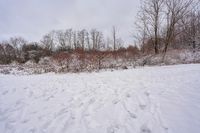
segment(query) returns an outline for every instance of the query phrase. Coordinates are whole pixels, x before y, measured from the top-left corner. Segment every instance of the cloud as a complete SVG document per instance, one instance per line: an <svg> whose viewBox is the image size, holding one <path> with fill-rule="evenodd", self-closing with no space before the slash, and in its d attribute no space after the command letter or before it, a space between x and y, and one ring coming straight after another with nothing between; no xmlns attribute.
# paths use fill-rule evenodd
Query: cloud
<svg viewBox="0 0 200 133"><path fill-rule="evenodd" d="M65 29L69 28L78 29L85 28L87 29L96 28L102 31L107 35L109 35L112 27L114 25L118 28L120 35L127 43L131 42L130 33L133 29L134 18L139 4L139 0L86 0L26 0L0 0L0 40L8 38L12 36L22 36L29 40L34 41L38 41L43 35L51 30L56 29Z"/></svg>

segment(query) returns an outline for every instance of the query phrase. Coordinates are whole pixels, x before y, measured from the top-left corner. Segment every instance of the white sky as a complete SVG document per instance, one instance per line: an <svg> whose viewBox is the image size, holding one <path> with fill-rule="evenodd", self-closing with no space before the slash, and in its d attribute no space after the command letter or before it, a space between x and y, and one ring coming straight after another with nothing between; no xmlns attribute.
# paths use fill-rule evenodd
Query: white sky
<svg viewBox="0 0 200 133"><path fill-rule="evenodd" d="M96 28L101 31L106 35L112 34L111 33L112 26L116 26L123 40L128 44L133 43L133 39L130 34L134 32L134 19L138 9L139 5L139 0L0 0L0 40L7 39L12 36L21 36L28 40L33 41L39 41L44 34L52 30L73 28L73 29L77 30L85 28L86 29Z"/></svg>

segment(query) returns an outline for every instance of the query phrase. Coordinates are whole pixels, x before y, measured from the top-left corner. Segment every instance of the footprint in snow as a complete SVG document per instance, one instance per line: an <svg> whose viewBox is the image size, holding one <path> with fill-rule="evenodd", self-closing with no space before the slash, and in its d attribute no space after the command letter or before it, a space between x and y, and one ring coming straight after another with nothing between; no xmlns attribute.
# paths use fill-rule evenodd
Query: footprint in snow
<svg viewBox="0 0 200 133"><path fill-rule="evenodd" d="M7 91L5 91L1 94L4 95L5 95L9 92Z"/></svg>
<svg viewBox="0 0 200 133"><path fill-rule="evenodd" d="M38 120L42 120L44 116L40 116L39 115Z"/></svg>
<svg viewBox="0 0 200 133"><path fill-rule="evenodd" d="M20 122L24 124L29 122L29 119L26 119Z"/></svg>
<svg viewBox="0 0 200 133"><path fill-rule="evenodd" d="M53 121L46 121L48 122L44 123L43 127L42 125L43 129L47 129L50 125L52 122Z"/></svg>
<svg viewBox="0 0 200 133"><path fill-rule="evenodd" d="M150 94L150 93L146 91L146 92L143 93L147 96L151 95Z"/></svg>
<svg viewBox="0 0 200 133"><path fill-rule="evenodd" d="M67 113L68 113L68 108L64 108L60 110L56 115L56 117L59 116L63 115Z"/></svg>
<svg viewBox="0 0 200 133"><path fill-rule="evenodd" d="M91 114L87 113L83 115L86 117L89 117L90 115Z"/></svg>
<svg viewBox="0 0 200 133"><path fill-rule="evenodd" d="M116 104L120 102L118 101L120 100L116 99L111 102L114 104Z"/></svg>
<svg viewBox="0 0 200 133"><path fill-rule="evenodd" d="M144 125L142 125L140 129L140 133L151 133L151 131L147 126L145 123Z"/></svg>
<svg viewBox="0 0 200 133"><path fill-rule="evenodd" d="M22 103L21 100L19 100L15 103L15 107L16 106Z"/></svg>
<svg viewBox="0 0 200 133"><path fill-rule="evenodd" d="M131 96L128 92L126 95L127 98L130 98Z"/></svg>
<svg viewBox="0 0 200 133"><path fill-rule="evenodd" d="M90 99L88 103L91 104L92 104L96 101L95 100L93 97L92 99Z"/></svg>
<svg viewBox="0 0 200 133"><path fill-rule="evenodd" d="M50 101L49 100L54 98L54 96L52 95L48 97L44 100L46 101Z"/></svg>
<svg viewBox="0 0 200 133"><path fill-rule="evenodd" d="M130 118L136 119L138 117L133 113L129 112L129 115L132 117Z"/></svg>
<svg viewBox="0 0 200 133"><path fill-rule="evenodd" d="M36 129L30 129L30 131L29 129L30 133L35 133L36 131Z"/></svg>
<svg viewBox="0 0 200 133"><path fill-rule="evenodd" d="M30 114L36 114L37 112L38 111L34 111L30 112Z"/></svg>
<svg viewBox="0 0 200 133"><path fill-rule="evenodd" d="M143 110L147 107L146 106L145 104L139 104L140 109Z"/></svg>

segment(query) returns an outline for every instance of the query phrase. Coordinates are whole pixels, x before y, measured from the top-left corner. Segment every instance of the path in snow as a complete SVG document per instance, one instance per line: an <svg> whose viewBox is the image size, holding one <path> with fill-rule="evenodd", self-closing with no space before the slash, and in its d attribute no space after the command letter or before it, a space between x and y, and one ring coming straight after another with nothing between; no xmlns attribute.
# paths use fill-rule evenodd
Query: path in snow
<svg viewBox="0 0 200 133"><path fill-rule="evenodd" d="M79 74L50 74L26 76L0 75L0 132L3 133L200 133L200 65L177 65L179 66L155 67L143 68L130 70L109 72L93 73L89 74L85 73Z"/></svg>

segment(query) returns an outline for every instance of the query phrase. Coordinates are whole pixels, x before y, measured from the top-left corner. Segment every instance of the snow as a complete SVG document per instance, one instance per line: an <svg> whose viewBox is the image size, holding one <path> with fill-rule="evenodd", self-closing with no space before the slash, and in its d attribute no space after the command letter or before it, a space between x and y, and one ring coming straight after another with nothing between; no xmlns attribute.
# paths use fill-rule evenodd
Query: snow
<svg viewBox="0 0 200 133"><path fill-rule="evenodd" d="M135 69L115 71L108 71L96 73L66 74L59 74L23 75L0 75L0 132L3 133L200 133L200 64L192 64L190 65L162 66L163 67L147 67Z"/></svg>

